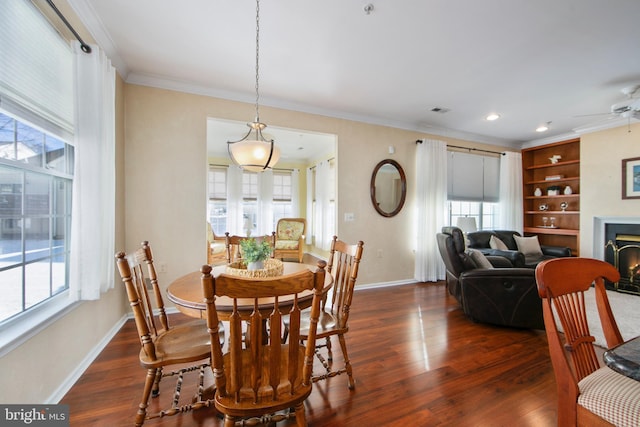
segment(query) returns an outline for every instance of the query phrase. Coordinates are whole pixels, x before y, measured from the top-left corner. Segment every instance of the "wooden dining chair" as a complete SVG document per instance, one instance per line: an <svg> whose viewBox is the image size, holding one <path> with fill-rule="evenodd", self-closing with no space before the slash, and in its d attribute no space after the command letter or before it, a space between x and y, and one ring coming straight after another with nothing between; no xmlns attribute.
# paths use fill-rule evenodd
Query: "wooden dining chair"
<svg viewBox="0 0 640 427"><path fill-rule="evenodd" d="M608 347L613 347L623 342L610 306L603 280L617 282L621 276L611 264L599 260L584 258L557 258L540 263L535 270L538 292L542 299L545 328L558 391L558 426L563 426L640 425L640 382L620 374L601 364L594 349L595 338L590 333L587 318L584 293L593 285L599 318Z"/></svg>
<svg viewBox="0 0 640 427"><path fill-rule="evenodd" d="M245 239L250 238L245 236L232 235L226 231L225 236L227 263L231 263L237 261L242 258L242 255L240 246L240 242ZM270 235L259 236L253 237L258 243L264 240L268 241L272 249L275 245L275 232ZM271 257L273 258L273 252Z"/></svg>
<svg viewBox="0 0 640 427"><path fill-rule="evenodd" d="M135 418L135 426L141 426L148 419L178 414L189 410L212 406L212 400L203 399L203 381L206 370L210 365L211 346L209 342L210 338L206 324L202 319L170 328L153 261L152 251L148 242L144 240L141 247L130 255L120 252L116 253L117 265L123 281L134 316L141 345L139 356L139 362L147 371L142 397ZM160 380L169 376L177 376L172 407L153 414L146 414L150 396L156 397L159 393ZM185 372L200 371L197 398L187 404L178 402ZM171 365L182 365L169 372L164 372L164 368ZM145 275L145 269L148 274L148 283ZM225 332L220 331L219 336Z"/></svg>
<svg viewBox="0 0 640 427"><path fill-rule="evenodd" d="M311 374L313 362L314 340L325 278L325 261L320 261L316 271L305 270L294 274L262 279L247 278L223 274L215 278L211 275L211 266L205 265L201 270L207 322L211 336L211 347L213 371L216 389L215 406L224 417L224 426L229 427L242 420L242 425L254 425L258 423L273 423L295 417L297 426L306 426L304 402L312 390ZM224 296L231 298L233 308L229 318L228 351L223 354L216 326L219 320L215 298ZM308 332L310 339L305 346L300 341L300 303L307 298L312 298L310 309L311 324ZM290 318L291 344L281 342L282 320L285 316ZM249 330L251 346L243 346L243 329ZM242 312L237 308L248 303L254 307L252 313ZM294 412L286 412L292 407Z"/></svg>
<svg viewBox="0 0 640 427"><path fill-rule="evenodd" d="M316 341L322 341L316 344L315 355L322 364L325 370L323 374L314 374L311 379L315 382L346 373L348 374L348 389L355 389L355 380L353 376L352 367L348 354L345 336L349 329L348 322L352 300L364 243L360 241L356 244L348 244L338 239L334 236L331 245L329 260L327 266L327 272L333 276L333 287L322 303L316 334ZM339 341L345 365L339 369L333 369L333 358L331 336L337 336ZM307 332L311 323L310 314L306 310L302 316L302 323L301 338L305 340L312 339ZM321 351L322 348L326 348L327 357L325 358ZM285 328L284 341L289 337Z"/></svg>

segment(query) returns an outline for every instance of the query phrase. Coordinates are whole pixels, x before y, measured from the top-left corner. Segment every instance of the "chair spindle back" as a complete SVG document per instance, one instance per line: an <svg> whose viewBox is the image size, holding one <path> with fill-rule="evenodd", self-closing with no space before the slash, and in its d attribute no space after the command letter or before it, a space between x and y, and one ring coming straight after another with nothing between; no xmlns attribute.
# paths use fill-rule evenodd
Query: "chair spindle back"
<svg viewBox="0 0 640 427"><path fill-rule="evenodd" d="M300 396L300 388L305 389L304 394L310 393L315 336L325 278L325 262L321 261L315 273L307 270L289 275L263 279L246 278L222 274L215 279L211 274L211 266L202 266L202 282L207 311L207 324L211 335L213 372L216 385L216 405L237 405L245 409L246 415L251 415L252 411L245 408L252 405L260 407L269 406L287 408L287 396ZM233 308L229 318L228 352L224 353L218 337L218 315L215 304L216 298L225 296L233 300ZM300 303L303 297L307 301L311 298L311 317L313 321L310 330L310 340L304 344L300 344ZM290 319L289 329L292 338L287 345L281 342L283 315L288 315ZM239 307L253 306L251 312L241 311ZM244 330L250 331L243 339Z"/></svg>
<svg viewBox="0 0 640 427"><path fill-rule="evenodd" d="M334 235L331 245L330 255L327 270L329 274L332 274L334 282L331 294L331 298L327 307L327 301L324 301L323 310L328 310L338 318L340 328L346 327L347 323L355 285L358 273L359 265L363 251L363 242L361 241L354 245L350 245L338 239Z"/></svg>

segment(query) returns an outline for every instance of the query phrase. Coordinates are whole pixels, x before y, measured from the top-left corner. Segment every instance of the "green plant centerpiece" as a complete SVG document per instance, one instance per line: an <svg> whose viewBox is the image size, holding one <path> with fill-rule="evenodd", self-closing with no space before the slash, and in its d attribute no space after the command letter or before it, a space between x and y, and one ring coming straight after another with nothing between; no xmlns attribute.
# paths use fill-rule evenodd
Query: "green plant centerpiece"
<svg viewBox="0 0 640 427"><path fill-rule="evenodd" d="M264 268L264 261L269 258L273 250L268 241L264 240L260 242L253 238L247 238L240 241L241 252L243 261L246 263L248 270L255 270Z"/></svg>

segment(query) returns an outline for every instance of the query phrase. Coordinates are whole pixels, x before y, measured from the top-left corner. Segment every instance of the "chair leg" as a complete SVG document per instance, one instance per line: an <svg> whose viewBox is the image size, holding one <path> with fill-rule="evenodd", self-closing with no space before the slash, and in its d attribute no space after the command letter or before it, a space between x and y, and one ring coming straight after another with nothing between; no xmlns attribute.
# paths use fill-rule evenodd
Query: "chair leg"
<svg viewBox="0 0 640 427"><path fill-rule="evenodd" d="M326 346L328 354L328 361L332 362L333 360L332 347L331 340L330 336L329 336L325 338L326 342Z"/></svg>
<svg viewBox="0 0 640 427"><path fill-rule="evenodd" d="M146 418L146 411L148 404L149 398L156 379L157 369L152 368L147 370L147 375L145 379L145 383L142 398L139 407L138 411L135 418L135 426L138 427L142 426Z"/></svg>
<svg viewBox="0 0 640 427"><path fill-rule="evenodd" d="M297 427L305 427L307 426L305 410L303 402L299 402L295 407L295 411L296 423Z"/></svg>
<svg viewBox="0 0 640 427"><path fill-rule="evenodd" d="M159 385L162 378L162 372L163 374L162 368L160 368L156 370L156 371L154 383L152 389L152 397L157 397L159 394Z"/></svg>
<svg viewBox="0 0 640 427"><path fill-rule="evenodd" d="M353 377L352 371L352 367L348 356L345 337L342 333L338 335L344 359L345 364L345 368L348 375L348 388L352 391L355 387L355 381Z"/></svg>

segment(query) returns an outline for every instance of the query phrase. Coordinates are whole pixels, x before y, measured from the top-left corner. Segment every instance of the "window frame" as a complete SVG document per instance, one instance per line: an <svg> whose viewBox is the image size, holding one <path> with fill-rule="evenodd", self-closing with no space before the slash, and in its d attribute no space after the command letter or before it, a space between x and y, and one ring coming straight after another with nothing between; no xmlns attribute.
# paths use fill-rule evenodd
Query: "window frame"
<svg viewBox="0 0 640 427"><path fill-rule="evenodd" d="M499 202L485 202L474 200L447 200L448 224L452 226L456 226L457 218L462 217L470 217L475 218L478 231L479 230L492 230L496 228ZM457 210L455 205L458 205Z"/></svg>
<svg viewBox="0 0 640 427"><path fill-rule="evenodd" d="M71 213L71 188L73 184L73 172L74 150L73 145L60 136L44 131L23 118L0 108L0 114L11 119L16 129L19 125L28 127L34 132L42 134L42 151L36 153L35 157L40 158L39 164L27 162L20 158L0 158L0 168L5 169L16 169L22 177L22 187L20 191L20 210L17 221L24 223L27 218L34 217L25 211L26 188L24 184L26 175L37 174L46 178L48 187L47 192L48 199L47 213L34 216L48 219L47 235L49 254L35 259L27 259L26 254L27 250L26 243L29 239L25 234L23 228L20 232L20 261L0 268L0 274L15 269L21 269L21 290L23 298L20 311L0 320L0 357L13 350L50 325L53 320L63 317L77 304L69 299L69 272ZM48 296L28 306L24 299L27 279L24 274L26 266L38 263L47 259L49 263L48 284ZM64 257L64 284L61 290L54 293L53 272L51 262L61 254L51 251L54 239L52 225L58 219L63 219L64 237L64 249L61 253ZM64 168L50 168L47 159L47 137L64 144ZM63 215L59 215L54 204L55 194L54 185L62 180L66 181L68 200L64 201ZM16 145L20 142L16 130L12 141L3 142ZM5 214L0 218L9 220L15 213Z"/></svg>

